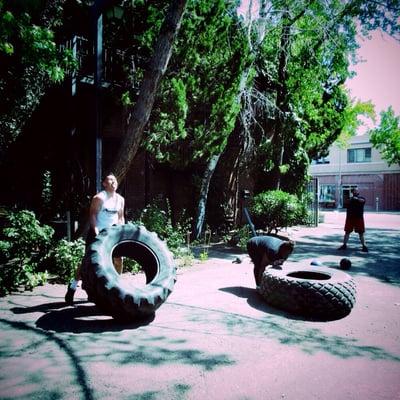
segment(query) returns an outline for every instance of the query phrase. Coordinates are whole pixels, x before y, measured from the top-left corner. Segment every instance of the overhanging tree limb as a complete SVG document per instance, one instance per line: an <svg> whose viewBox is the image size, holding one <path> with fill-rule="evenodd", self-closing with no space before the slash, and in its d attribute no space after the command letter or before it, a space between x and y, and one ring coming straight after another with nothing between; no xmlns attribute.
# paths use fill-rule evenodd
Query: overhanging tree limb
<svg viewBox="0 0 400 400"><path fill-rule="evenodd" d="M124 179L135 156L139 147L143 134L144 129L149 119L153 107L154 101L159 85L160 81L166 70L172 51L174 40L179 30L181 22L187 2L187 0L173 0L170 6L160 31L149 66L144 75L139 91L138 99L133 108L131 117L124 137L115 160L113 168L115 174L120 182Z"/></svg>

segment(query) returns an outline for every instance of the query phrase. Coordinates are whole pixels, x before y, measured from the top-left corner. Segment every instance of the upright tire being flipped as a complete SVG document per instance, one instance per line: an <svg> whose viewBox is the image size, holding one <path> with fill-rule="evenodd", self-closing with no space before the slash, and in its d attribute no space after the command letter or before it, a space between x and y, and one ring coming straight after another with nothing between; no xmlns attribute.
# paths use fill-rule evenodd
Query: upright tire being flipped
<svg viewBox="0 0 400 400"><path fill-rule="evenodd" d="M133 320L152 315L167 298L172 291L176 280L176 270L172 255L164 242L160 240L156 234L148 231L144 226L127 224L110 227L101 231L92 244L88 248L82 268L82 287L87 292L89 300L93 302L105 312L120 320ZM121 256L130 257L140 264L146 276L146 286L138 287L126 280L122 280L120 275L115 270L112 259Z"/></svg>
<svg viewBox="0 0 400 400"><path fill-rule="evenodd" d="M351 276L344 272L323 267L318 268L305 266L300 268L291 266L285 267L281 269L267 268L263 275L260 289L260 293L269 304L275 307L291 312L291 313L324 320L332 320L342 318L349 314L355 303L356 299L356 286L354 281Z"/></svg>

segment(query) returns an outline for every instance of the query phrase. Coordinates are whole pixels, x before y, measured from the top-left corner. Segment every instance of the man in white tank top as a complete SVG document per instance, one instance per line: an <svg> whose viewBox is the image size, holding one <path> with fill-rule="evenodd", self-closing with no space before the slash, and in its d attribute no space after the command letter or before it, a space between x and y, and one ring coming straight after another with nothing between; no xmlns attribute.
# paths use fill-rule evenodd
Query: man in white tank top
<svg viewBox="0 0 400 400"><path fill-rule="evenodd" d="M104 189L95 195L92 199L90 207L89 216L90 228L86 240L86 248L90 245L98 234L102 230L113 225L125 224L124 210L125 202L123 197L117 193L118 183L114 174L110 173L104 177L102 184ZM69 285L65 296L65 300L68 305L73 305L73 298L78 284L81 279L80 266L79 266L75 274L75 279L73 279ZM114 258L113 260L116 271L121 274L123 269L122 258Z"/></svg>

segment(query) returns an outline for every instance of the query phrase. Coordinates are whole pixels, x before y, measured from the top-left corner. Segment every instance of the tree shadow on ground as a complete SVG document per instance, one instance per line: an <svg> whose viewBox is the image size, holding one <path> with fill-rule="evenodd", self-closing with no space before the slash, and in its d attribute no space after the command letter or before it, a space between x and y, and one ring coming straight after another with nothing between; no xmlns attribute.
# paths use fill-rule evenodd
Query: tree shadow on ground
<svg viewBox="0 0 400 400"><path fill-rule="evenodd" d="M298 262L307 258L332 257L332 261L328 260L324 263L328 266L339 267L339 260L342 258L349 258L352 262L352 267L348 272L353 275L357 274L371 276L385 283L389 283L395 285L400 285L399 232L398 230L376 229L368 229L367 242L369 249L368 253L361 252L361 247L359 241L358 235L354 233L351 234L347 250L338 250L342 240L342 236L337 234L317 236L305 236L296 240L295 250L288 260L294 261Z"/></svg>
<svg viewBox="0 0 400 400"><path fill-rule="evenodd" d="M285 346L295 346L300 350L310 355L319 352L324 352L343 359L349 359L355 357L363 357L373 360L387 360L400 362L400 356L379 347L366 345L360 342L357 338L345 336L331 335L318 328L310 327L309 323L299 320L284 318L279 315L266 315L260 318L219 310L187 305L178 303L169 303L170 306L187 308L188 316L184 319L193 321L192 332L201 332L205 334L215 334L206 330L212 324L220 335L245 337L256 341L266 339L275 340ZM176 322L173 327L169 326L162 326L163 328L180 332L179 326ZM189 330L185 327L184 332ZM216 329L219 323L220 328Z"/></svg>
<svg viewBox="0 0 400 400"><path fill-rule="evenodd" d="M93 390L88 383L88 379L81 360L76 354L68 340L60 338L51 333L30 326L23 322L0 319L3 333L9 331L7 335L8 341L5 351L2 347L1 356L2 366L7 366L7 359L13 360L11 366L15 364L17 360L21 360L18 373L18 380L6 367L4 372L11 374L11 380L5 379L1 382L3 390L7 384L8 393L25 393L24 398L39 399L49 398L54 399L71 397L89 400L94 400ZM66 360L59 357L59 350L67 356ZM35 361L34 371L28 366ZM49 348L49 343L57 345ZM49 379L50 375L59 379ZM41 357L46 362L40 362ZM28 362L26 366L23 361ZM72 371L67 370L72 367ZM41 384L46 381L46 385Z"/></svg>

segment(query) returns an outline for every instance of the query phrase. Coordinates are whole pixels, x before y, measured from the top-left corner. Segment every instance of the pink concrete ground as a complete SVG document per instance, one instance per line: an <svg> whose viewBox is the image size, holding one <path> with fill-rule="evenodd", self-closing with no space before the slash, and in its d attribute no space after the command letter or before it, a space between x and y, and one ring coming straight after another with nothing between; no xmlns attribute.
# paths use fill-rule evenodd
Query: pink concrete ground
<svg viewBox="0 0 400 400"><path fill-rule="evenodd" d="M85 291L77 292L77 307L65 307L63 300L65 288L61 285L47 285L30 292L19 293L0 299L0 399L161 399L314 400L384 400L400 399L400 264L399 260L400 214L366 214L368 254L360 253L357 236L350 237L349 250L344 253L337 250L343 234L344 213L329 212L318 228L292 228L286 233L297 241L295 251L287 262L308 265L314 258L334 269L343 256L350 258L353 264L349 272L358 284L357 302L351 313L343 319L327 322L316 322L284 313L265 304L254 290L252 267L247 256L221 246L210 249L208 260L178 271L178 279L173 292L152 319L140 324L121 325L101 314L93 304L86 302ZM243 259L239 265L231 262L239 255Z"/></svg>

